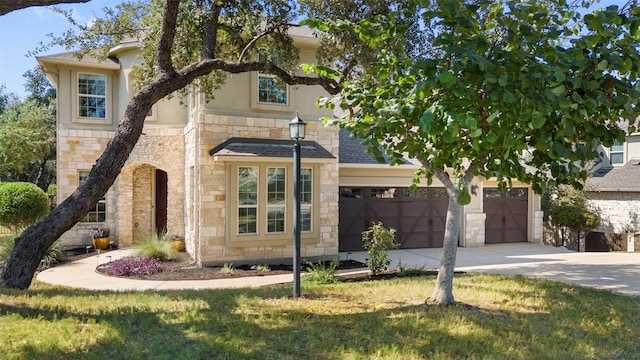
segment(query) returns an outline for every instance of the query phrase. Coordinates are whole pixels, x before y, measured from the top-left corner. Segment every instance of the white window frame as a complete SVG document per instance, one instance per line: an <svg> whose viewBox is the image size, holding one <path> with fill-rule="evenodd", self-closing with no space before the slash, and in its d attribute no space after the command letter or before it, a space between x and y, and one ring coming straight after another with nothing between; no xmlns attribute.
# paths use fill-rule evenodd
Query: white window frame
<svg viewBox="0 0 640 360"><path fill-rule="evenodd" d="M87 73L82 72L78 72L76 81L77 91L77 105L78 103L77 114L78 118L83 119L91 119L106 120L108 117L108 110L107 87L107 75L103 74ZM91 99L102 99L104 102L104 116L96 116L82 115L82 98ZM97 77L101 77L104 84L104 89L103 94L95 94L88 92L81 92L81 76Z"/></svg>
<svg viewBox="0 0 640 360"><path fill-rule="evenodd" d="M253 110L285 113L290 113L294 111L293 105L295 101L295 94L294 87L287 84L287 104L263 102L260 101L259 94L259 77L276 77L273 75L266 74L253 71L250 76L251 85L250 86L251 107Z"/></svg>
<svg viewBox="0 0 640 360"><path fill-rule="evenodd" d="M266 169L267 174L266 178L267 180L264 185L265 186L266 212L265 216L266 224L266 234L282 234L286 233L287 223L287 208L288 198L287 194L288 176L286 167L278 166L268 166ZM283 198L281 203L275 202L274 203L270 202L270 195L269 184L270 178L269 173L271 170L282 171L284 175L284 189L281 193ZM281 213L283 217L281 220L282 222L281 230L271 230L271 221L275 221L279 219L271 219L270 215L273 211L283 210ZM276 194L280 193L276 188Z"/></svg>
<svg viewBox="0 0 640 360"><path fill-rule="evenodd" d="M619 165L623 165L625 163L624 158L624 149L625 143L619 143L618 141L614 141L614 143L609 149L609 156L610 164L613 166ZM613 155L621 155L621 160L619 161L614 162L613 159ZM613 149L616 148L615 150Z"/></svg>
<svg viewBox="0 0 640 360"><path fill-rule="evenodd" d="M301 232L308 233L312 231L314 223L313 220L314 190L314 179L313 168L301 168L301 187L300 191L301 211ZM305 185L305 181L304 176L305 171L309 171L310 188L307 196L307 192L304 191ZM305 212L308 213L308 223L305 222L306 217L304 216Z"/></svg>
<svg viewBox="0 0 640 360"><path fill-rule="evenodd" d="M236 209L235 213L237 226L235 231L237 236L247 236L258 235L260 232L260 207L259 209L260 201L260 167L256 166L238 166L235 174L237 187L236 185ZM241 195L240 190L240 170L244 168L254 169L256 176L256 182L255 186L256 198L255 204L241 204L240 199ZM241 209L254 209L255 213L255 231L251 232L247 231L241 233L241 225L246 225L245 223L241 224L240 221L240 213Z"/></svg>
<svg viewBox="0 0 640 360"><path fill-rule="evenodd" d="M258 81L257 87L258 93L257 92L258 103L263 104L274 106L289 106L289 85L287 84L277 76L270 74L262 73L258 73L257 81ZM269 79L275 81L281 82L285 87L284 92L285 98L285 102L276 102L261 100L260 97L260 91L261 91L260 87L261 79ZM271 90L266 89L267 92Z"/></svg>
<svg viewBox="0 0 640 360"><path fill-rule="evenodd" d="M237 162L227 166L228 184L233 184L229 190L234 195L228 198L227 209L232 216L227 223L227 246L237 247L254 246L277 246L290 244L292 231L293 233L292 223L294 207L292 200L293 186L293 168L292 164L276 162ZM240 169L247 167L257 169L258 178L257 182L258 186L257 200L255 205L256 213L256 233L240 233L240 227L239 208L245 205L240 205L239 196L239 179ZM301 169L306 172L310 169L311 188L309 201L301 200L301 210L303 214L303 222L305 211L311 219L302 224L301 234L303 243L314 243L318 241L319 228L318 221L319 208L313 208L320 206L320 194L316 193L317 188L315 184L319 182L319 167L307 165ZM284 168L285 182L284 200L278 203L268 204L268 173L270 168ZM284 208L284 231L269 231L269 209L279 207Z"/></svg>
<svg viewBox="0 0 640 360"><path fill-rule="evenodd" d="M89 211L84 218L78 222L85 224L98 223L103 224L107 222L107 211L106 196L102 196L98 201L92 210ZM86 180L89 174L90 170L78 170L78 186L82 185ZM91 222L90 218L95 217L95 219L100 219L101 213L104 217L104 220L92 221ZM104 210L100 210L101 206Z"/></svg>

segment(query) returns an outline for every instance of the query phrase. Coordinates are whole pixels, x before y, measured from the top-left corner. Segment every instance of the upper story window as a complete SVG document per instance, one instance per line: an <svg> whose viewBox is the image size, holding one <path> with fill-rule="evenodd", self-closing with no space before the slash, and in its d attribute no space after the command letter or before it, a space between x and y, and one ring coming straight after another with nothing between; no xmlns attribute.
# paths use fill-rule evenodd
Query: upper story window
<svg viewBox="0 0 640 360"><path fill-rule="evenodd" d="M611 165L616 165L623 164L624 162L624 144L617 141L615 141L613 145L610 147L609 156L610 161Z"/></svg>
<svg viewBox="0 0 640 360"><path fill-rule="evenodd" d="M288 103L288 85L283 81L274 75L259 73L258 76L258 102L266 104L287 105Z"/></svg>
<svg viewBox="0 0 640 360"><path fill-rule="evenodd" d="M106 75L78 73L78 100L79 118L91 118L106 119Z"/></svg>

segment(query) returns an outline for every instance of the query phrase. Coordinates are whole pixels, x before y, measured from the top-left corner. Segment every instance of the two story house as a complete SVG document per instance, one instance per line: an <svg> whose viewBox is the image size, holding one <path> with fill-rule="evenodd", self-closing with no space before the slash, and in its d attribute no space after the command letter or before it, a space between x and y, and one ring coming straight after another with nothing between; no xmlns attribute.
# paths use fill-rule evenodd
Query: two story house
<svg viewBox="0 0 640 360"><path fill-rule="evenodd" d="M411 180L418 165L411 162L401 166L380 165L367 154L361 143L336 127L324 127L319 119L333 114L315 107L316 98L326 95L320 86L289 86L271 75L254 72L232 75L211 101L194 92L184 99L173 98L156 103L146 118L143 134L113 186L84 219L62 237L61 242L68 247L90 244L89 229L98 226L110 227L112 240L123 248L158 230L185 236L187 251L199 265L290 261L292 254L292 229L293 193L292 142L288 134L288 124L297 113L308 125L302 148L302 205L302 257L308 260L336 258L340 251L361 250L360 233L373 222L379 221L398 230L398 239L404 248L438 247L442 244L446 211L446 194L439 184L410 190ZM71 53L39 57L38 62L57 89L57 179L59 200L67 197L81 184L111 137L134 91L131 66L138 61L139 48L136 43L123 43L112 50L108 59L103 61L87 58L79 60ZM472 203L464 208L460 246L478 246L494 242L540 242L542 237L542 216L539 199L525 183L504 192L498 192L495 180L475 179L472 189ZM304 63L314 62L318 41L308 29L294 27L289 31Z"/></svg>
<svg viewBox="0 0 640 360"><path fill-rule="evenodd" d="M634 251L633 233L640 233L640 133L636 132L628 135L624 143L615 142L613 146L603 149L603 160L594 169L592 176L588 179L586 189L589 193L589 202L594 212L599 215L601 222L598 232L618 234L630 234L627 250Z"/></svg>

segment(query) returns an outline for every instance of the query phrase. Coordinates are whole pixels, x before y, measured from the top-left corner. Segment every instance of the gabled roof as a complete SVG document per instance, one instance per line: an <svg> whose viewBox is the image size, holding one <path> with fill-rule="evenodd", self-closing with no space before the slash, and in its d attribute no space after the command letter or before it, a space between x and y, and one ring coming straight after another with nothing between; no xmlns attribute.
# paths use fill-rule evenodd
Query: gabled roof
<svg viewBox="0 0 640 360"><path fill-rule="evenodd" d="M236 138L234 137L211 149L208 153L212 156L221 157L273 157L292 158L293 154L293 140L257 139L259 138ZM335 157L327 150L313 141L300 141L301 149L301 157L304 159L334 159Z"/></svg>
<svg viewBox="0 0 640 360"><path fill-rule="evenodd" d="M85 55L79 60L77 51L71 51L73 52L68 52L36 57L38 61L43 67L49 64L64 64L77 66L78 65L82 65L92 67L117 70L120 69L120 64L116 58L109 58L101 60L89 55Z"/></svg>
<svg viewBox="0 0 640 360"><path fill-rule="evenodd" d="M614 192L618 191L633 192L640 192L640 159L632 159L623 166L610 168L602 168L596 171L587 181L588 190L599 191Z"/></svg>

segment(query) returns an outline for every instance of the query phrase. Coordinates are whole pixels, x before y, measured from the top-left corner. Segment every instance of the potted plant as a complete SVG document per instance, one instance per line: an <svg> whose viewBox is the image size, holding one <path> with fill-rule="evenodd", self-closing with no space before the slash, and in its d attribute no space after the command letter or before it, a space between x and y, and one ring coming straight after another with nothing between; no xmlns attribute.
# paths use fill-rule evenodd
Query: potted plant
<svg viewBox="0 0 640 360"><path fill-rule="evenodd" d="M166 236L166 240L170 242L172 242L172 246L175 251L180 251L184 250L185 243L184 241L184 237L179 235L173 234Z"/></svg>
<svg viewBox="0 0 640 360"><path fill-rule="evenodd" d="M106 250L109 246L110 240L109 235L110 233L108 228L99 227L90 229L90 234L93 240L93 244L94 248L100 250Z"/></svg>

